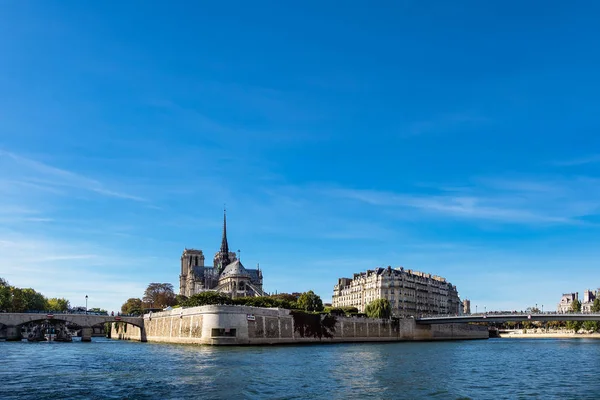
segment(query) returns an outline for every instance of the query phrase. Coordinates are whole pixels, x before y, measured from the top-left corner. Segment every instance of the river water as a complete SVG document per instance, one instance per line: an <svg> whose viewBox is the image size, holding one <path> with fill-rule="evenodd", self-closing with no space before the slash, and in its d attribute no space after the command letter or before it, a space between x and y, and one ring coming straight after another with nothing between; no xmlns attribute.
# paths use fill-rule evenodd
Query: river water
<svg viewBox="0 0 600 400"><path fill-rule="evenodd" d="M366 399L416 399L420 398L457 399L526 398L561 399L596 398L600 396L600 340L588 339L492 339L484 341L410 342L405 343L310 345L259 347L217 347L144 343L93 338L93 342L54 343L0 342L0 399L276 399Z"/></svg>

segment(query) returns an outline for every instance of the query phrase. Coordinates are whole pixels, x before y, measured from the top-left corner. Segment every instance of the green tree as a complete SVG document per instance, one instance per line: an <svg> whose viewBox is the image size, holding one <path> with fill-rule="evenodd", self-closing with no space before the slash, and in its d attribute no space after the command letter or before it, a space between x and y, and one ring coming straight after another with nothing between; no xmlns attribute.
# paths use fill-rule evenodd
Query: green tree
<svg viewBox="0 0 600 400"><path fill-rule="evenodd" d="M27 311L27 306L22 289L14 287L10 287L10 306L9 311L18 313L22 312Z"/></svg>
<svg viewBox="0 0 600 400"><path fill-rule="evenodd" d="M188 298L188 297L177 293L175 301L175 305L179 305L181 306Z"/></svg>
<svg viewBox="0 0 600 400"><path fill-rule="evenodd" d="M143 300L144 303L153 308L164 308L170 306L176 305L176 296L173 290L173 285L169 283L150 283L144 293Z"/></svg>
<svg viewBox="0 0 600 400"><path fill-rule="evenodd" d="M600 312L600 298L596 298L594 301L592 306L591 309L592 312L596 313Z"/></svg>
<svg viewBox="0 0 600 400"><path fill-rule="evenodd" d="M276 306L279 307L289 309L297 309L298 307L297 301L300 295L299 293L291 293L293 294L285 293L279 293L274 295L269 296L269 297L278 301Z"/></svg>
<svg viewBox="0 0 600 400"><path fill-rule="evenodd" d="M575 331L576 332L580 330L583 324L582 321L568 321L566 325L567 329L571 329ZM571 311L576 313L581 311L581 303L579 300L575 299L572 304L571 307Z"/></svg>
<svg viewBox="0 0 600 400"><path fill-rule="evenodd" d="M52 311L60 312L64 312L68 310L70 306L70 304L68 300L63 298L51 298L47 300L47 302L46 309Z"/></svg>
<svg viewBox="0 0 600 400"><path fill-rule="evenodd" d="M598 325L599 325L597 321L584 321L582 325L583 329L584 329L587 331L592 331L594 332L598 330Z"/></svg>
<svg viewBox="0 0 600 400"><path fill-rule="evenodd" d="M41 293L37 292L33 289L27 288L22 290L26 306L26 310L44 311L46 307L47 303L47 299Z"/></svg>
<svg viewBox="0 0 600 400"><path fill-rule="evenodd" d="M24 289L14 287L10 287L10 306L9 311L14 312L37 311L45 311L47 300L43 295L30 288Z"/></svg>
<svg viewBox="0 0 600 400"><path fill-rule="evenodd" d="M121 312L125 314L138 315L142 315L143 313L143 307L142 300L138 298L129 298L121 307Z"/></svg>
<svg viewBox="0 0 600 400"><path fill-rule="evenodd" d="M232 299L228 296L224 294L213 291L206 291L193 295L183 302L182 306L187 307L193 307L207 305L221 305L232 304Z"/></svg>
<svg viewBox="0 0 600 400"><path fill-rule="evenodd" d="M389 319L391 316L391 306L390 302L386 299L381 298L373 301L366 306L365 312L369 318L378 318Z"/></svg>
<svg viewBox="0 0 600 400"><path fill-rule="evenodd" d="M0 312L8 312L11 308L11 288L6 279L0 278Z"/></svg>
<svg viewBox="0 0 600 400"><path fill-rule="evenodd" d="M317 295L311 290L302 294L298 299L297 304L298 308L308 311L323 311L323 304L321 298Z"/></svg>

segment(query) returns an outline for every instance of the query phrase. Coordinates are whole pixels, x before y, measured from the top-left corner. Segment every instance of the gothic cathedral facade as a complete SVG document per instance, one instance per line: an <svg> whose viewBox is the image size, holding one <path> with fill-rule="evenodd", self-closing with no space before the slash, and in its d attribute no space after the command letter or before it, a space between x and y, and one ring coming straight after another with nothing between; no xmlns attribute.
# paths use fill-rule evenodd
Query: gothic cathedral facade
<svg viewBox="0 0 600 400"><path fill-rule="evenodd" d="M205 266L205 257L202 250L192 249L185 249L181 257L180 294L189 297L205 291L214 291L226 294L233 298L252 296L264 296L262 271L258 267L254 269L247 269L242 265L235 252L230 252L227 239L226 212L224 212L222 240L220 250L214 255L212 266Z"/></svg>

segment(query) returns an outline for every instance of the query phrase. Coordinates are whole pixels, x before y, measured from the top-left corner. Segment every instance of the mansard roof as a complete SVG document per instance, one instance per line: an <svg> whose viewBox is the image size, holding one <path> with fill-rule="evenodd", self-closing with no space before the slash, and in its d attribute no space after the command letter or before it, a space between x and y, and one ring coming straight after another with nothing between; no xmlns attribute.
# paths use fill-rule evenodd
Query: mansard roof
<svg viewBox="0 0 600 400"><path fill-rule="evenodd" d="M235 261L226 266L219 278L236 277L243 277L250 278L250 274L241 263L239 260L235 260Z"/></svg>

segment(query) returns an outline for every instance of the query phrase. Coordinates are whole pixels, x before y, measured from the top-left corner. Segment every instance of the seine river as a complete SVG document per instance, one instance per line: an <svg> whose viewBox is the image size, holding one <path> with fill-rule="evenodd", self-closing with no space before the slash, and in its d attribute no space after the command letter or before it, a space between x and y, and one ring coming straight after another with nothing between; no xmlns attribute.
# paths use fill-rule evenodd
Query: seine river
<svg viewBox="0 0 600 400"><path fill-rule="evenodd" d="M493 339L486 341L465 341L409 343L310 345L263 347L243 347L223 348L116 341L93 337L93 343L56 343L0 342L0 399L248 399L346 399L350 398L399 399L433 398L446 399L536 398L556 399L597 398L600 394L600 340L586 339Z"/></svg>

